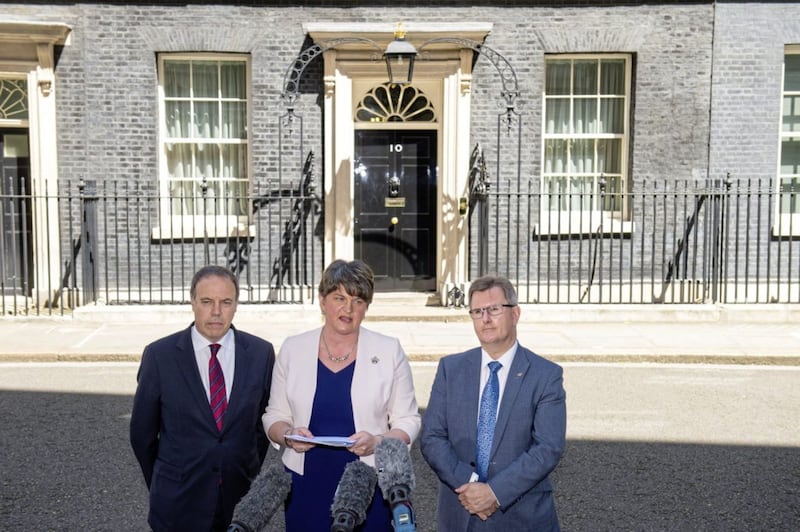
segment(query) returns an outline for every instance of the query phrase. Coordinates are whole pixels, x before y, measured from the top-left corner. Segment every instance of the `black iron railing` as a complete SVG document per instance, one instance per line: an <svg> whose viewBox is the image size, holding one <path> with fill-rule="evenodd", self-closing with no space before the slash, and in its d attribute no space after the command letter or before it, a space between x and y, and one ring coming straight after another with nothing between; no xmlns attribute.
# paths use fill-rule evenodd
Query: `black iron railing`
<svg viewBox="0 0 800 532"><path fill-rule="evenodd" d="M776 189L772 180L646 181L627 191L603 183L590 193L542 193L532 181L527 187L488 185L482 160L476 156L469 209L471 278L488 272L507 276L517 284L521 302L574 304L767 303L800 303L800 225L789 207L797 204L794 188ZM123 181L65 183L59 195L31 194L0 195L0 283L3 314L53 314L95 301L110 304L186 304L192 273L205 263L226 264L240 277L242 303L293 303L313 301L324 255L322 202L312 181L313 158L310 154L299 180L281 187L259 187L243 197L192 198L209 209L200 216L182 216L173 209L174 202L156 187ZM247 206L234 214L220 204Z"/></svg>

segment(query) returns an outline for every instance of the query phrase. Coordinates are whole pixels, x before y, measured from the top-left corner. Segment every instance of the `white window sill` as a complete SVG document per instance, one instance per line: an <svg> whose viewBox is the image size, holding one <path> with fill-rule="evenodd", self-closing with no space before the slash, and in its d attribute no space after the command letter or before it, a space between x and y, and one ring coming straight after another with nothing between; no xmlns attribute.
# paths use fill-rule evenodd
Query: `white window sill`
<svg viewBox="0 0 800 532"><path fill-rule="evenodd" d="M548 217L544 216L541 221L533 226L533 238L540 236L568 236L595 235L599 234L603 236L630 236L634 231L635 227L633 222L620 220L607 214L602 215L598 214L590 216L572 215L565 213L554 213Z"/></svg>
<svg viewBox="0 0 800 532"><path fill-rule="evenodd" d="M193 217L189 216L182 219L173 219L173 223L163 224L153 228L151 232L151 238L156 241L163 240L202 240L206 238L216 239L239 238L253 238L257 235L255 225L245 223L237 221L236 217L227 217L223 216L209 217L207 221L203 222L201 217Z"/></svg>
<svg viewBox="0 0 800 532"><path fill-rule="evenodd" d="M775 224L772 228L772 236L776 238L796 238L800 237L800 214L782 213L776 216Z"/></svg>

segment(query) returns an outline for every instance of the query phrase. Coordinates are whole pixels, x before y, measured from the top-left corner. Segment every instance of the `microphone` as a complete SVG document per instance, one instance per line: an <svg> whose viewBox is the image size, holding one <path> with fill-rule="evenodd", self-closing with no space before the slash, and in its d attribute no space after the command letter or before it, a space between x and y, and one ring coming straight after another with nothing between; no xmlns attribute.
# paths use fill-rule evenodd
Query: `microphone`
<svg viewBox="0 0 800 532"><path fill-rule="evenodd" d="M284 502L290 492L292 479L291 473L285 470L281 462L271 464L266 468L262 470L252 483L248 492L239 502L234 509L232 520L227 532L254 532L264 529L274 514Z"/></svg>
<svg viewBox="0 0 800 532"><path fill-rule="evenodd" d="M355 460L347 464L335 492L331 509L333 520L331 532L351 532L366 520L366 512L374 496L377 479L375 470L370 466L359 460Z"/></svg>
<svg viewBox="0 0 800 532"><path fill-rule="evenodd" d="M393 517L393 525L395 532L416 532L416 528L413 510L410 500L410 492L415 488L415 476L408 447L403 441L393 438L385 438L376 446L375 455L378 483L384 498L391 506Z"/></svg>

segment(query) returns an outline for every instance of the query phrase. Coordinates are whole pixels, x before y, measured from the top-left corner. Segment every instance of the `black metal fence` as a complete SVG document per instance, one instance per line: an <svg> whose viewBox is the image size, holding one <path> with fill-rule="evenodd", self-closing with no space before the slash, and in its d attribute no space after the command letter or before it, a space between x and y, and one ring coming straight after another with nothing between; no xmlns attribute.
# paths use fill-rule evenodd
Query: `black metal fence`
<svg viewBox="0 0 800 532"><path fill-rule="evenodd" d="M771 180L730 180L717 182L649 181L628 192L600 185L596 193L542 192L532 183L523 190L484 190L470 207L470 277L492 272L508 276L517 285L522 303L800 303L800 224L794 225L796 189L775 190ZM205 185L194 200L206 210L188 220L175 211L174 202L155 186L119 181L67 183L59 194L0 195L0 284L3 314L54 314L92 302L111 304L171 304L187 302L192 272L207 263L228 265L240 278L242 303L295 303L312 301L323 266L323 205L308 174L298 182L281 188L257 189L245 197L208 198ZM246 206L243 214L227 214L222 202Z"/></svg>
<svg viewBox="0 0 800 532"><path fill-rule="evenodd" d="M628 192L601 182L594 193L540 192L532 180L527 190L484 191L474 208L471 222L472 234L484 234L484 238L471 240L472 274L501 273L516 282L522 303L602 303L606 304L677 303L800 303L800 223L796 200L800 190L788 186L775 191L773 179L754 179L707 181L644 181Z"/></svg>

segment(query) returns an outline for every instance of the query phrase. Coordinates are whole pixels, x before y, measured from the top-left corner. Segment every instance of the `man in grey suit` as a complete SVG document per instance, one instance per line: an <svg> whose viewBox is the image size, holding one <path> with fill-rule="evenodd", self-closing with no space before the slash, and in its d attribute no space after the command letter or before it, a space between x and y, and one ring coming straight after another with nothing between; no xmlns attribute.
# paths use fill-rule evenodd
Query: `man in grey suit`
<svg viewBox="0 0 800 532"><path fill-rule="evenodd" d="M145 348L140 367L130 423L130 440L150 493L149 524L154 531L226 531L231 521L233 510L259 472L268 444L261 422L268 400L275 357L273 346L267 341L234 328L232 323L239 295L238 280L229 269L218 266L207 266L200 269L192 280L190 295L195 320L188 328L154 342Z"/></svg>
<svg viewBox="0 0 800 532"><path fill-rule="evenodd" d="M566 418L565 394L561 367L540 357L518 343L516 328L520 315L516 291L506 278L486 276L473 281L469 291L469 311L481 347L445 357L440 361L422 426L421 452L440 480L437 515L438 529L443 532L459 531L560 531L549 474L559 462L565 446Z"/></svg>

